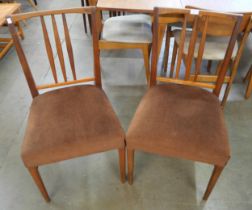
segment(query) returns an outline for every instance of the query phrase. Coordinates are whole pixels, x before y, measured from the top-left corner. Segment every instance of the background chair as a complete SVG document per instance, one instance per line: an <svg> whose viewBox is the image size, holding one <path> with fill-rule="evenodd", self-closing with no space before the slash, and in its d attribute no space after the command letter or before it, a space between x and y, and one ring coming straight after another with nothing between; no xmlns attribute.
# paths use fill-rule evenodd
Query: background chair
<svg viewBox="0 0 252 210"><path fill-rule="evenodd" d="M23 161L33 178L46 201L50 200L38 170L39 166L64 160L109 150L116 149L119 151L120 175L121 181L125 182L125 166L124 133L108 99L103 91L101 87L101 82L97 32L93 34L93 40L94 76L77 78L82 72L76 70L75 65L73 48L67 23L67 15L74 14L91 14L94 19L93 24L93 30L96 31L95 22L95 8L91 7L79 8L59 10L34 12L12 16L12 18L8 18L9 28L13 38L21 65L32 95L33 99L29 114L28 123L22 148L22 157ZM16 31L14 27L13 22L37 17L40 20L43 34L46 51L49 62L51 68L49 72L52 76L53 82L42 85L36 85L34 77L34 72L32 73L23 49L22 48ZM62 41L57 24L59 17L62 21L63 25L64 42ZM69 60L69 70L67 67L64 59L64 55L62 43L65 43L66 50ZM50 40L51 35L54 37L56 48L56 55ZM53 56L57 55L61 71L57 71L57 66ZM48 33L49 29L47 19L51 22L53 34ZM93 81L96 85L75 85ZM47 90L51 90L43 94L39 94L39 90ZM92 54L88 58L92 59Z"/></svg>
<svg viewBox="0 0 252 210"><path fill-rule="evenodd" d="M107 19L102 22L102 18L100 12L96 13L99 16L97 26L99 26L98 31L100 39L99 40L99 49L102 50L125 49L139 49L143 52L144 63L147 83L149 80L149 59L152 41L152 21L150 15L141 14L137 14L118 16L114 16ZM98 0L89 0L90 5L95 6Z"/></svg>
<svg viewBox="0 0 252 210"><path fill-rule="evenodd" d="M190 10L167 9L155 8L154 17L152 63L150 82L150 88L142 99L130 124L126 137L128 165L128 179L130 184L133 184L134 155L135 151L139 150L160 155L202 162L214 165L214 169L205 193L203 199L207 200L217 180L230 157L230 152L226 127L225 128L224 116L218 98L225 76L239 33L240 24L243 16L237 15L215 13L204 11L200 11L198 15L190 14ZM163 24L180 23L182 26L178 51L178 56L175 74L175 78L167 77L157 76L158 50L158 41L159 35L158 26L161 22ZM218 36L224 35L230 38L222 65L215 81L202 82L199 68L193 71L191 67L195 52L198 52L197 63L198 68L202 60L206 38L214 34ZM186 26L189 21L192 25L192 31L184 71L181 66L186 36ZM197 39L200 39L200 45L196 48ZM213 93L203 89L202 88L212 89ZM169 84L161 85L156 83L166 82ZM201 32L201 37L197 36Z"/></svg>
<svg viewBox="0 0 252 210"><path fill-rule="evenodd" d="M237 49L235 55L233 55L231 60L230 67L230 75L225 78L225 82L227 83L224 95L222 101L222 106L224 107L227 101L228 97L230 91L235 78L237 74L238 68L243 51L249 35L252 29L252 13L250 12L244 12L246 13L242 13L243 17L243 19L239 31L240 29L240 38L237 43ZM211 64L213 60L217 60L213 56L215 54L220 54L222 51L221 47L216 47L219 46L220 46L224 44L222 40L214 40L213 44L217 44L215 48L210 50L213 52L211 52L212 56L211 56L207 58L208 57L202 57L206 60L208 60L208 64L207 69L210 74ZM207 10L193 6L189 6L189 5L185 7L190 9L203 10ZM219 63L217 68L221 65L222 61L221 57L217 57L217 59ZM245 94L245 98L246 96L248 94Z"/></svg>

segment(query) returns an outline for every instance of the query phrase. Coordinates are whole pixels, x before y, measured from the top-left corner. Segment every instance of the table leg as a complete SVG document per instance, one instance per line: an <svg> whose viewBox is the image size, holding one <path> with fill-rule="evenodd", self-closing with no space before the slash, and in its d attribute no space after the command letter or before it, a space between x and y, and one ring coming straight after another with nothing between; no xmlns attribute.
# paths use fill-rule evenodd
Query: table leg
<svg viewBox="0 0 252 210"><path fill-rule="evenodd" d="M87 33L87 27L86 18L86 14L83 14L83 21L85 33ZM81 0L81 6L84 7L85 5L85 1L83 0Z"/></svg>
<svg viewBox="0 0 252 210"><path fill-rule="evenodd" d="M36 10L37 10L36 4L35 4L33 0L28 0L28 1L32 7Z"/></svg>
<svg viewBox="0 0 252 210"><path fill-rule="evenodd" d="M158 29L159 31L158 35L159 33L158 42L158 56L159 54L158 58L160 56L160 52L162 47L163 40L166 29L166 24L159 24L159 28Z"/></svg>

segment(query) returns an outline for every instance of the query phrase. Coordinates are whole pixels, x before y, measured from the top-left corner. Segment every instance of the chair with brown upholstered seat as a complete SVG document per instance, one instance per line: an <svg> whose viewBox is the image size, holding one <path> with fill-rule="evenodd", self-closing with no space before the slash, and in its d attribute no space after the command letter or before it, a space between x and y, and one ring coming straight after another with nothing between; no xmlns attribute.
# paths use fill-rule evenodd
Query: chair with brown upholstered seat
<svg viewBox="0 0 252 210"><path fill-rule="evenodd" d="M221 172L227 163L230 157L230 151L227 132L225 125L223 113L218 98L231 57L238 37L238 31L242 17L239 15L223 14L201 11L197 14L190 14L190 10L167 9L155 8L154 15L154 30L152 64L150 84L150 88L142 99L130 124L126 137L128 161L128 175L129 183L133 184L134 154L136 150L141 150L147 152L166 156L198 161L214 165L214 170L203 198L205 201L211 192ZM224 30L229 39L229 43L227 47L223 64L218 75L215 84L211 79L210 81L196 80L201 78L200 69L194 70L191 66L195 50L198 50L198 63L200 63L204 52L203 46L207 36L216 32L220 33ZM158 50L158 23L169 24L175 22L180 22L182 26L178 56L175 75L173 78L157 76ZM182 68L182 61L183 45L185 40L187 21L193 22L193 24L189 50L185 65L185 69ZM200 45L198 49L194 47L199 33L201 33ZM168 82L168 84L157 84L157 82ZM213 89L212 93L204 89ZM219 24L214 24L217 20Z"/></svg>
<svg viewBox="0 0 252 210"><path fill-rule="evenodd" d="M93 39L94 76L77 78L83 72L76 71L74 56L74 52L67 23L67 15L71 14L76 15L90 14L95 20L96 11L94 7L35 12L17 15L8 18L9 28L13 38L21 65L31 92L33 99L29 114L28 123L22 148L22 159L47 202L50 200L38 170L39 166L86 155L116 149L119 151L120 176L122 182L125 182L125 150L124 133L110 103L101 86L100 65L99 61L98 38L94 32ZM48 84L37 86L34 79L36 75L32 74L26 57L14 27L13 22L37 17L41 21L42 28L46 51L51 69L47 74L51 74L54 81ZM51 20L56 49L61 69L57 71L57 67L50 39L47 19ZM60 38L57 24L60 20L57 18L61 18L63 24L64 43ZM62 43L66 44L66 54L69 59L69 71L65 62ZM52 89L44 94L39 94L39 90L49 89L48 88ZM95 85L84 85L85 82L94 82ZM92 59L92 52L86 59Z"/></svg>

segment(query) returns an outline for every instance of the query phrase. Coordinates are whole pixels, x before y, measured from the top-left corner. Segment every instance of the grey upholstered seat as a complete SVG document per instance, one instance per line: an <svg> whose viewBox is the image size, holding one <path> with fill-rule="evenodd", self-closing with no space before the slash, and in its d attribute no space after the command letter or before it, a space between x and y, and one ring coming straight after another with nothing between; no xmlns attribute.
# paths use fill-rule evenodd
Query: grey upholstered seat
<svg viewBox="0 0 252 210"><path fill-rule="evenodd" d="M134 15L129 15L112 17L108 19L104 22L102 35L102 39L108 41L118 42L133 43L151 43L152 41L152 32L151 27L152 23L151 18L149 15L141 14L138 14Z"/></svg>
<svg viewBox="0 0 252 210"><path fill-rule="evenodd" d="M206 42L205 43L205 47L203 57L203 59L208 60L223 60L225 56L226 50L229 42L229 38L231 37L221 37L207 36ZM186 34L186 39L184 45L184 53L187 54L191 35L191 31L187 31ZM179 43L181 31L179 30L175 30L173 31L176 42L177 43ZM200 39L197 39L196 46L196 48L194 52L194 57L197 58L198 56L198 50L200 42ZM232 57L233 59L237 53L238 49L238 43L236 42L233 52Z"/></svg>

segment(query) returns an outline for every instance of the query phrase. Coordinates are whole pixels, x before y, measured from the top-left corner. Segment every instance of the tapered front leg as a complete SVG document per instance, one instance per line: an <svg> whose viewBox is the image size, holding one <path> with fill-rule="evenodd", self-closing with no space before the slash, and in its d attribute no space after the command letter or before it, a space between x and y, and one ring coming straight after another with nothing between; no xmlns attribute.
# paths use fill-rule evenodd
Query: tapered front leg
<svg viewBox="0 0 252 210"><path fill-rule="evenodd" d="M119 149L119 161L120 175L120 179L122 183L125 183L125 175L126 177L125 170L125 155L126 157L125 152L125 148L121 148L123 149Z"/></svg>
<svg viewBox="0 0 252 210"><path fill-rule="evenodd" d="M203 197L203 200L207 200L215 185L224 167L218 166L214 166L214 170L213 171L207 187L207 188Z"/></svg>
<svg viewBox="0 0 252 210"><path fill-rule="evenodd" d="M46 202L50 202L50 198L47 192L43 182L39 173L38 168L39 167L29 167L28 169L36 184L43 196Z"/></svg>
<svg viewBox="0 0 252 210"><path fill-rule="evenodd" d="M134 166L134 153L135 151L131 149L127 149L127 154L128 170L128 181L131 186L133 183Z"/></svg>

